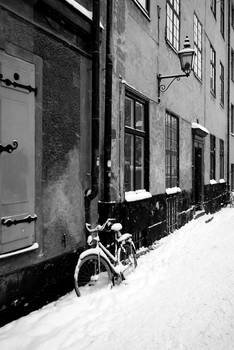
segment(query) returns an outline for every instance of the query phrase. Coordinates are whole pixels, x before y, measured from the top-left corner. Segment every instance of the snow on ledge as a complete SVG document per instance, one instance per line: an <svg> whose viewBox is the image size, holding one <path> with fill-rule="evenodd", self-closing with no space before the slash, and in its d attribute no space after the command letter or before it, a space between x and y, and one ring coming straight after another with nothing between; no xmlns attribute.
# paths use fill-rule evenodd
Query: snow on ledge
<svg viewBox="0 0 234 350"><path fill-rule="evenodd" d="M219 183L225 183L226 182L225 179L221 179L220 178Z"/></svg>
<svg viewBox="0 0 234 350"><path fill-rule="evenodd" d="M74 0L63 0L66 2L81 13L86 17L91 20L93 19L93 15L92 11L87 10L84 6L80 5L79 3ZM103 30L104 28L101 22L100 21L100 26Z"/></svg>
<svg viewBox="0 0 234 350"><path fill-rule="evenodd" d="M2 259L7 258L12 256L17 255L31 251L35 250L39 248L39 244L37 242L35 243L30 246L26 248L20 249L12 252L0 254L0 259Z"/></svg>
<svg viewBox="0 0 234 350"><path fill-rule="evenodd" d="M217 184L217 183L215 179L211 179L210 182L211 186L213 184Z"/></svg>
<svg viewBox="0 0 234 350"><path fill-rule="evenodd" d="M131 191L125 192L125 200L128 202L137 201L143 199L150 198L152 197L151 193L145 190L137 190L135 191Z"/></svg>
<svg viewBox="0 0 234 350"><path fill-rule="evenodd" d="M203 126L198 123L194 122L192 124L192 128L197 129L199 129L203 131L208 134L209 134L209 131Z"/></svg>
<svg viewBox="0 0 234 350"><path fill-rule="evenodd" d="M181 192L181 189L178 187L173 187L171 188L167 188L166 190L166 194L169 194L167 195L172 194L173 194Z"/></svg>

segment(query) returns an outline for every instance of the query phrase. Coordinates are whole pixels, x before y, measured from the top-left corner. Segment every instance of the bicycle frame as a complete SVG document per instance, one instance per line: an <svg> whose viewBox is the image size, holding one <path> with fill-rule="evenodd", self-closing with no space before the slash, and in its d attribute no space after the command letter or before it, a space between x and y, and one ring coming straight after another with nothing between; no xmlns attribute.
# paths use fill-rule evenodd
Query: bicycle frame
<svg viewBox="0 0 234 350"><path fill-rule="evenodd" d="M112 272L118 275L122 272L121 269L121 264L119 264L118 256L117 251L118 250L117 246L115 246L115 256L101 243L99 239L99 234L98 236L94 238L96 240L97 244L95 248L90 248L80 254L79 260L83 260L86 256L91 255L97 255L98 257L102 256L111 268ZM126 233L121 236L121 241L124 240L131 240L132 235L128 233ZM115 245L117 245L116 241Z"/></svg>

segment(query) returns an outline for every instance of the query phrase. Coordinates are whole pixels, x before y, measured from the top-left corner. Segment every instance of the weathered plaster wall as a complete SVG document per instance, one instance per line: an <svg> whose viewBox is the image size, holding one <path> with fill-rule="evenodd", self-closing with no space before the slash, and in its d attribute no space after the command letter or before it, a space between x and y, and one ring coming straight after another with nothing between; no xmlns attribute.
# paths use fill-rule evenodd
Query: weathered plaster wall
<svg viewBox="0 0 234 350"><path fill-rule="evenodd" d="M17 256L12 259L5 259L0 261L1 266L0 274L5 274L73 250L84 243L85 236L84 229L84 190L90 186L90 156L91 148L90 144L91 100L91 59L82 55L59 40L30 24L30 19L35 20L45 27L49 26L38 9L34 12L31 5L26 2L21 2L21 9L17 7L18 3L14 1L6 4L20 13L24 10L24 15L29 17L29 22L22 20L17 16L1 8L0 13L0 48L23 59L36 64L36 79L38 91L36 99L36 204L38 219L36 226L36 240L39 244L39 249L33 252ZM84 50L89 50L92 41L83 43L83 39L78 39L76 34L63 29L61 25L51 20L54 26L54 30L63 33L65 40L69 40L75 44L77 40Z"/></svg>

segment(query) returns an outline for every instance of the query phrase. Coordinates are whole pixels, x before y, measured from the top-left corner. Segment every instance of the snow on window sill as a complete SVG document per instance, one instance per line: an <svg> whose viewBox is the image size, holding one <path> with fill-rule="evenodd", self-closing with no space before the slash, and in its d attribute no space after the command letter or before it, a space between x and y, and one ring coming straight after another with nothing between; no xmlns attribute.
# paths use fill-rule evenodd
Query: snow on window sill
<svg viewBox="0 0 234 350"><path fill-rule="evenodd" d="M93 14L92 11L87 10L85 7L80 4L75 0L65 0L65 2L66 2L74 8L81 13L87 18L90 20L94 19L93 18ZM103 30L104 28L104 27L100 21L100 26Z"/></svg>
<svg viewBox="0 0 234 350"><path fill-rule="evenodd" d="M212 179L210 181L211 186L213 184L217 184L216 180Z"/></svg>
<svg viewBox="0 0 234 350"><path fill-rule="evenodd" d="M125 192L125 200L128 202L136 201L148 198L150 198L152 197L151 193L145 190L135 190L137 191L133 191Z"/></svg>
<svg viewBox="0 0 234 350"><path fill-rule="evenodd" d="M168 194L168 195L177 193L181 192L181 189L178 187L174 187L170 188L167 188L166 190L166 194Z"/></svg>
<svg viewBox="0 0 234 350"><path fill-rule="evenodd" d="M39 248L39 244L38 243L34 243L34 244L26 248L20 249L19 250L7 253L0 254L0 259L2 259L17 255L31 251L35 250Z"/></svg>
<svg viewBox="0 0 234 350"><path fill-rule="evenodd" d="M225 183L226 182L225 179L221 179L220 178L219 183Z"/></svg>

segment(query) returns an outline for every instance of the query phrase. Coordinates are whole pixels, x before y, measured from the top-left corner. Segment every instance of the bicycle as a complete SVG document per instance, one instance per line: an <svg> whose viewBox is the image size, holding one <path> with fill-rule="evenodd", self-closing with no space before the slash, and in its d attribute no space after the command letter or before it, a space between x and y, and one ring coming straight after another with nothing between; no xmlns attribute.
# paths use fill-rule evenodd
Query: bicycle
<svg viewBox="0 0 234 350"><path fill-rule="evenodd" d="M76 293L78 297L108 286L111 287L122 282L125 278L126 273L135 269L137 265L135 246L130 233L121 234L122 225L119 223L113 223L114 219L108 218L103 225L98 225L94 228L91 228L91 225L86 223L86 228L90 235L88 236L87 243L91 247L80 254L74 273L74 284ZM100 242L99 233L102 231L114 233L114 255Z"/></svg>

